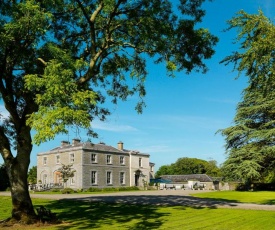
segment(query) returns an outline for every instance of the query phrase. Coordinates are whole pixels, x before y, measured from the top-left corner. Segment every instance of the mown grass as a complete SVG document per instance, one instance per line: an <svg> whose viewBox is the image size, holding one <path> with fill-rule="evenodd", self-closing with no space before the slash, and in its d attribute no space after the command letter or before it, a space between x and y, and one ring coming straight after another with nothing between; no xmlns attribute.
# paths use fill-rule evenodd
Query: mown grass
<svg viewBox="0 0 275 230"><path fill-rule="evenodd" d="M256 192L257 191L252 192L248 192L230 191L218 191L210 193L205 193L193 194L194 197L204 198L214 200L220 201L224 201L240 203L247 203L264 204L271 205L275 204L275 192L270 191L266 191Z"/></svg>
<svg viewBox="0 0 275 230"><path fill-rule="evenodd" d="M232 230L230 229L251 230L257 229L266 230L275 229L275 213L271 211L253 210L226 209L224 208L218 209L214 207L209 208L199 207L186 207L182 206L168 207L141 205L118 204L92 203L87 201L65 200L55 200L33 199L34 206L38 207L42 205L56 213L58 217L64 223L53 226L31 226L31 229L38 230L55 230L78 229L113 229L124 230L129 229L133 230L148 229L186 229L195 230L199 229L210 230ZM10 215L11 209L11 197L0 197L0 219L6 218ZM224 192L226 199L231 200L239 199L241 201L246 199L247 194L242 192L238 195L239 191L231 194ZM258 203L263 203L266 198L269 200L272 195L265 196L265 191L258 194ZM204 194L209 197L220 194L220 192ZM264 197L261 202L259 197ZM16 226L12 229L19 229Z"/></svg>

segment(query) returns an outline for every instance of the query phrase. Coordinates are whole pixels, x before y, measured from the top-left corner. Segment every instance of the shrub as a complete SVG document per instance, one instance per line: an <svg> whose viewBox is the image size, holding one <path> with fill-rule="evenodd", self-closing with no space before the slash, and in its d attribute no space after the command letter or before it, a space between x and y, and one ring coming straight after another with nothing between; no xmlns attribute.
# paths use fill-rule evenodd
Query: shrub
<svg viewBox="0 0 275 230"><path fill-rule="evenodd" d="M50 191L52 192L60 192L60 189L55 188Z"/></svg>
<svg viewBox="0 0 275 230"><path fill-rule="evenodd" d="M139 190L139 187L135 186L130 186L132 187L119 187L119 191L134 191Z"/></svg>
<svg viewBox="0 0 275 230"><path fill-rule="evenodd" d="M96 187L91 187L87 189L87 192L98 192L102 191L102 190Z"/></svg>
<svg viewBox="0 0 275 230"><path fill-rule="evenodd" d="M104 192L113 191L119 191L119 188L112 187L108 187L106 188L102 188L103 193Z"/></svg>
<svg viewBox="0 0 275 230"><path fill-rule="evenodd" d="M62 192L60 193L65 194L69 194L77 192L70 188L66 188L60 191Z"/></svg>

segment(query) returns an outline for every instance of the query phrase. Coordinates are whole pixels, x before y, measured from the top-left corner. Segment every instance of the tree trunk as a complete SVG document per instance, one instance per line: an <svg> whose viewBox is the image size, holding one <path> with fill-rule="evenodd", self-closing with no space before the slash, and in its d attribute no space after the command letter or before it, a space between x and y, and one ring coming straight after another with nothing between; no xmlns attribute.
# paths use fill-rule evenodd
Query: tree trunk
<svg viewBox="0 0 275 230"><path fill-rule="evenodd" d="M15 157L15 161L12 165L8 165L8 171L10 182L11 189L12 205L12 217L13 219L27 223L33 222L36 218L36 216L28 190L27 175L28 164L20 162L19 164L16 159Z"/></svg>
<svg viewBox="0 0 275 230"><path fill-rule="evenodd" d="M9 178L11 191L12 203L12 219L19 221L26 224L31 223L37 220L37 216L34 210L28 189L28 184L27 179L28 169L30 162L30 156L32 149L31 138L26 131L24 136L23 134L17 146L17 156L14 158L5 159L6 168Z"/></svg>

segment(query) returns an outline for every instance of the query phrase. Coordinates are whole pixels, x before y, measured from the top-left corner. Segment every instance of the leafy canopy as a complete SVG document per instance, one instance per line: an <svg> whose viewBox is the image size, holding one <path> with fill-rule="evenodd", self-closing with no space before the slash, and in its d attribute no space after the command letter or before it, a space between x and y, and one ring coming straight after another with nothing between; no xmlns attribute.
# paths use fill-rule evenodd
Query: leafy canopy
<svg viewBox="0 0 275 230"><path fill-rule="evenodd" d="M136 93L140 99L136 107L137 112L141 112L144 105L143 97L147 94L144 86L147 74L146 62L150 58L157 64L165 64L168 76L174 76L175 71L184 71L188 74L193 70L205 72L207 70L204 60L210 58L214 52L213 47L218 39L207 30L196 26L202 19L204 12L201 7L204 0L182 0L178 1L160 0L139 0L135 1L117 0L78 0L74 1L54 0L34 0L14 1L2 0L0 8L0 34L1 78L0 88L1 96L12 119L6 122L20 121L37 131L33 141L37 144L53 138L57 133L66 133L68 126L76 125L85 128L90 128L92 121L97 117L103 121L110 112L105 106L106 98L110 98L114 104L119 100L125 100Z"/></svg>
<svg viewBox="0 0 275 230"><path fill-rule="evenodd" d="M242 101L238 105L234 121L234 125L220 131L225 137L228 157L223 167L229 177L246 181L263 180L270 172L274 172L275 152L274 144L275 130L275 99L275 83L275 61L275 43L274 39L275 33L275 28L274 23L264 16L261 11L255 15L251 15L241 10L233 19L229 21L230 29L237 28L239 33L237 39L240 44L240 49L236 52L224 59L223 63L234 63L235 68L240 74L243 73L248 77L248 86L244 89Z"/></svg>
<svg viewBox="0 0 275 230"><path fill-rule="evenodd" d="M172 165L165 165L160 167L159 169L156 173L156 177L159 177L163 175L177 175L198 174L206 174L210 176L220 176L220 170L217 166L217 162L213 160L207 161L201 159L182 157L184 158L179 158L176 162L171 164Z"/></svg>

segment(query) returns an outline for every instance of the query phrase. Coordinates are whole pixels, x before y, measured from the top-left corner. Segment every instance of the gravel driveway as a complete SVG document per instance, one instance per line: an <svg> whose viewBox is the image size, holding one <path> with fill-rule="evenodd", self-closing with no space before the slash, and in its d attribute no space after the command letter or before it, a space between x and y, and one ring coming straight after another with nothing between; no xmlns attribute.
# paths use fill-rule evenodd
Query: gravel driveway
<svg viewBox="0 0 275 230"><path fill-rule="evenodd" d="M266 210L275 210L275 205L263 205L244 203L237 203L221 201L192 197L191 194L206 192L211 192L213 191L179 190L156 190L152 191L141 191L127 192L96 194L47 194L31 193L31 197L36 198L53 199L57 200L64 199L71 199L84 200L94 202L121 203L137 204L148 205L152 204L155 205L183 206L198 207L221 208L243 209ZM0 192L0 196L10 196L10 192Z"/></svg>

